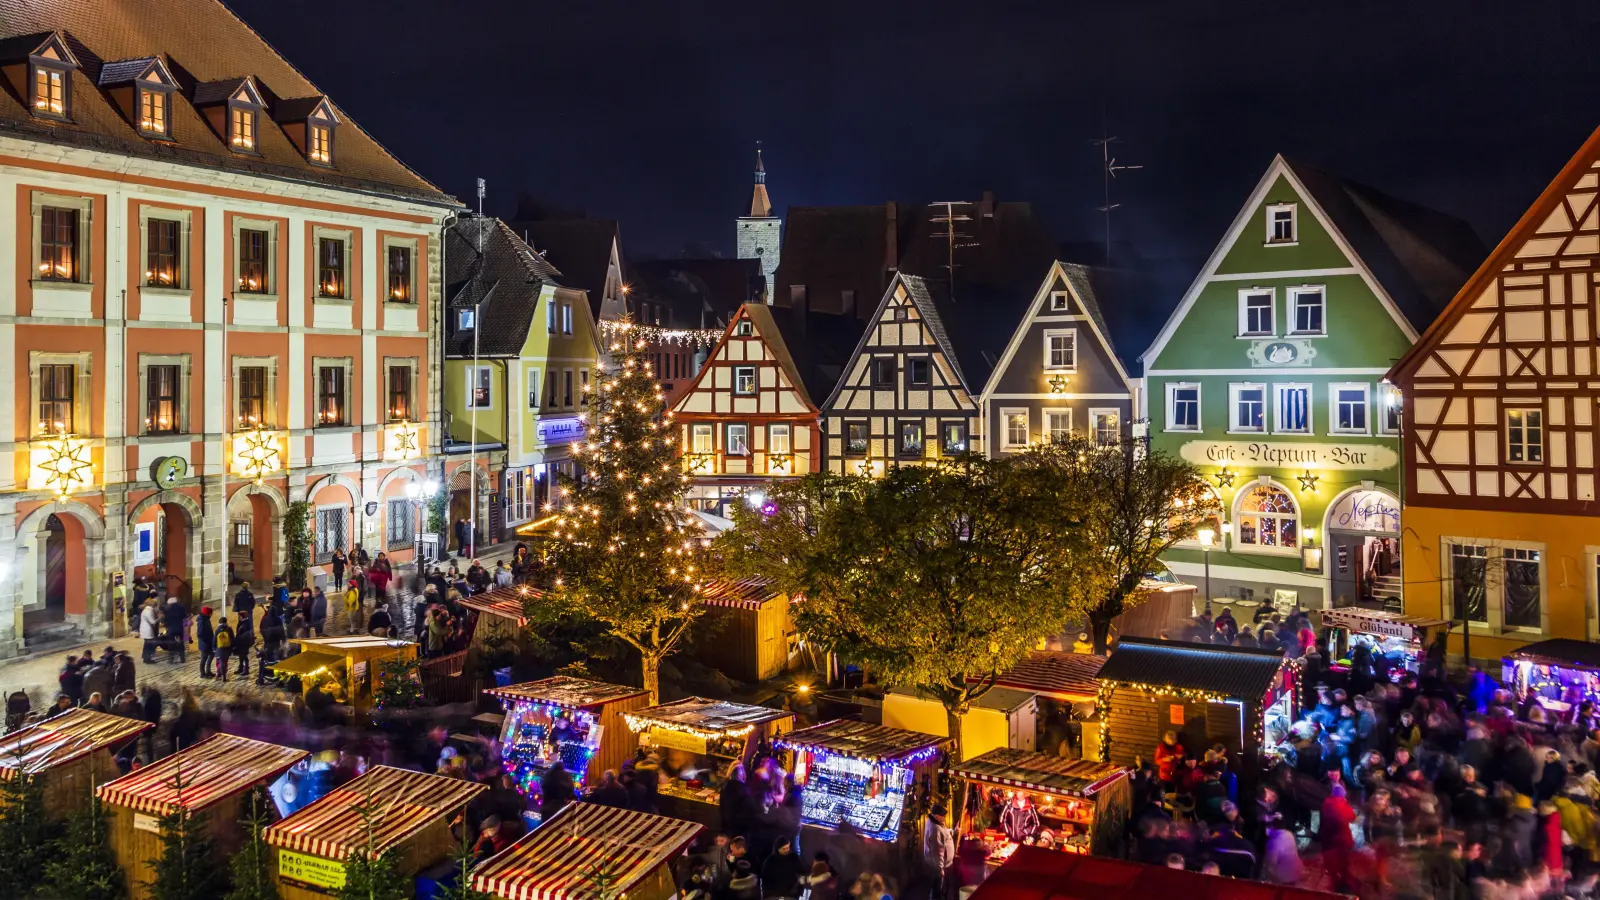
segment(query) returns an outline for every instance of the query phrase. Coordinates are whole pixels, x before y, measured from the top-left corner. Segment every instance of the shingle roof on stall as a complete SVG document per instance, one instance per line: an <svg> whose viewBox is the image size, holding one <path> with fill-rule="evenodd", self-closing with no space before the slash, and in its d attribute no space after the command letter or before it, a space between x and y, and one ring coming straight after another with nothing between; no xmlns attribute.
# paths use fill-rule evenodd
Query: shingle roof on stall
<svg viewBox="0 0 1600 900"><path fill-rule="evenodd" d="M647 693L643 689L560 675L546 679L499 688L486 689L483 693L509 700L539 702L571 709L584 709Z"/></svg>
<svg viewBox="0 0 1600 900"><path fill-rule="evenodd" d="M847 756L876 761L897 759L946 744L949 739L930 734L868 723L843 719L835 720L792 732L776 740L776 746L794 749L820 749Z"/></svg>
<svg viewBox="0 0 1600 900"><path fill-rule="evenodd" d="M1126 637L1120 640L1097 676L1099 681L1158 686L1210 692L1232 698L1258 700L1267 694L1285 661L1282 651L1218 646L1194 643Z"/></svg>

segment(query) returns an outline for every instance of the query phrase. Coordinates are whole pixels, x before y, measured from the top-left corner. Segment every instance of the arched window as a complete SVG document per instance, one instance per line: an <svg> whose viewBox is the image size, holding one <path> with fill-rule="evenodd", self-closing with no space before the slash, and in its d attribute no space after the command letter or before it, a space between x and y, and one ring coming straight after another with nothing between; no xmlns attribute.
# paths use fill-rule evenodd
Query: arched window
<svg viewBox="0 0 1600 900"><path fill-rule="evenodd" d="M1292 497L1284 489L1268 484L1258 484L1249 488L1240 499L1236 519L1236 542L1241 545L1260 548L1294 550L1298 547L1299 529L1299 513Z"/></svg>

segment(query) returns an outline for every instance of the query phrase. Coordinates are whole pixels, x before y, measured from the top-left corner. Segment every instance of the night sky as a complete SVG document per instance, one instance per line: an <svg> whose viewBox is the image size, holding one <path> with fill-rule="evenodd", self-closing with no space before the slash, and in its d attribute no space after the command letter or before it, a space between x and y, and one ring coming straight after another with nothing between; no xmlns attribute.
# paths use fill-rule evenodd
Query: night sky
<svg viewBox="0 0 1600 900"><path fill-rule="evenodd" d="M1030 200L1062 240L1100 239L1101 180L1095 138L1108 126L1123 161L1147 166L1117 182L1116 233L1149 258L1204 257L1276 152L1294 156L1468 219L1492 247L1600 120L1600 4L1592 0L1372 0L1198 3L1187 0L1039 0L1035 2L697 2L470 0L228 0L229 4L400 159L447 191L470 200L477 176L489 180L488 212L510 215L518 193L621 222L630 255L675 255L692 245L732 255L732 218L747 209L754 142L764 140L771 195L779 210L791 205L969 200L990 188L1002 200Z"/></svg>

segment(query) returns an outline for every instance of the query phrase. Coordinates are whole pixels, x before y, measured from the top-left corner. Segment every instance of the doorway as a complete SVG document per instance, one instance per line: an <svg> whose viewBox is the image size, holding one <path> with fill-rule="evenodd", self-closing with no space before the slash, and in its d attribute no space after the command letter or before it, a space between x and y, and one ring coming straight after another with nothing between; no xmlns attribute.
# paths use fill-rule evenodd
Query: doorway
<svg viewBox="0 0 1600 900"><path fill-rule="evenodd" d="M1333 608L1355 606L1372 609L1402 610L1403 604L1403 584L1400 555L1400 511L1398 501L1386 491L1370 488L1361 488L1348 492L1337 499L1329 510L1325 566L1329 574Z"/></svg>
<svg viewBox="0 0 1600 900"><path fill-rule="evenodd" d="M28 632L48 625L65 621L68 586L67 539L65 526L57 515L51 514L46 521L44 546L45 576L44 602L41 608L27 610L24 615L24 631Z"/></svg>

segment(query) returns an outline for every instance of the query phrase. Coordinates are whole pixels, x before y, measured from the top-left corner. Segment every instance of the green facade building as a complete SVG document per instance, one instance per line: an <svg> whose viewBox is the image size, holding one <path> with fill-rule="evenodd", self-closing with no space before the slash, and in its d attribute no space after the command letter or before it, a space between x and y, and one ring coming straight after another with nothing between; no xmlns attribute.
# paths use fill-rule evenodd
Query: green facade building
<svg viewBox="0 0 1600 900"><path fill-rule="evenodd" d="M1208 556L1211 597L1317 608L1402 602L1405 582L1400 558L1401 498L1398 397L1382 379L1459 288L1486 252L1469 227L1461 221L1316 169L1276 158L1142 359L1146 387L1142 400L1152 445L1198 465L1216 489L1224 511ZM1182 579L1205 586L1207 553L1197 540L1172 551L1167 563Z"/></svg>

